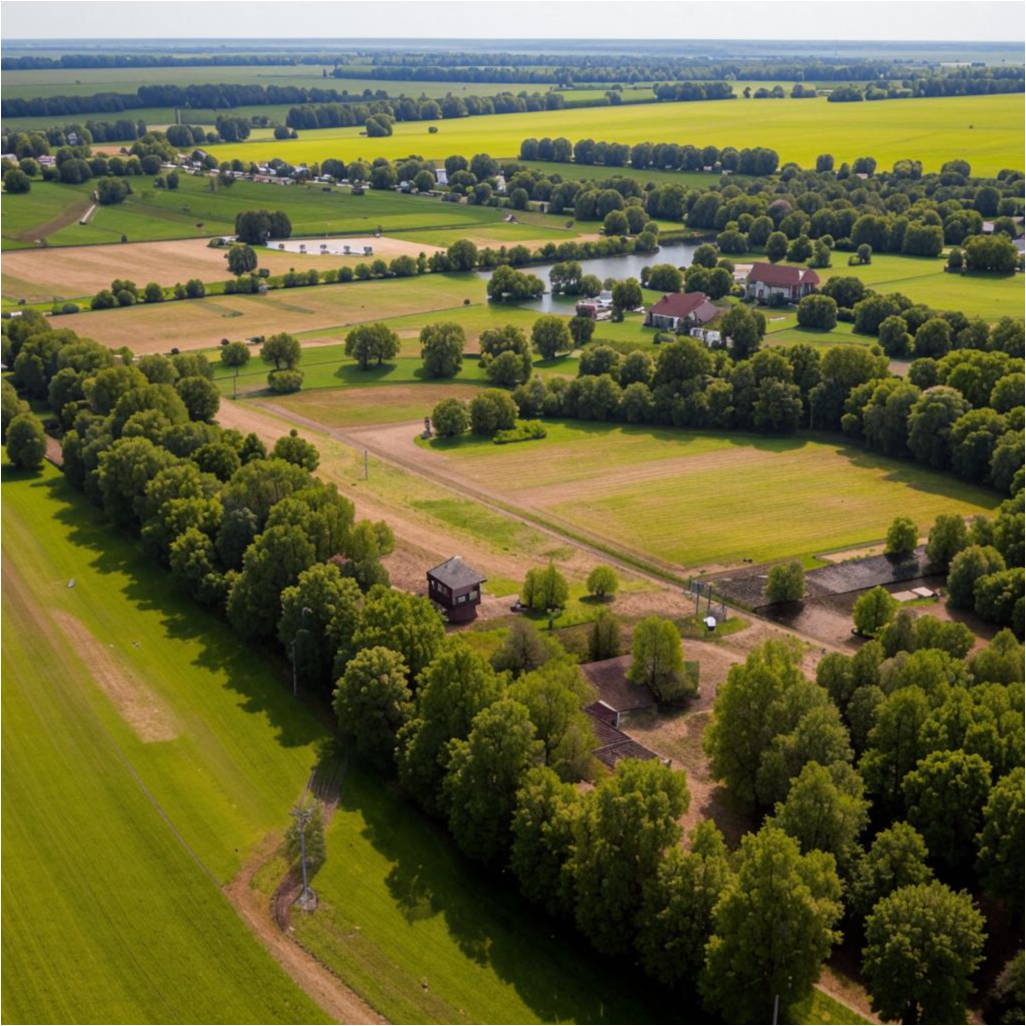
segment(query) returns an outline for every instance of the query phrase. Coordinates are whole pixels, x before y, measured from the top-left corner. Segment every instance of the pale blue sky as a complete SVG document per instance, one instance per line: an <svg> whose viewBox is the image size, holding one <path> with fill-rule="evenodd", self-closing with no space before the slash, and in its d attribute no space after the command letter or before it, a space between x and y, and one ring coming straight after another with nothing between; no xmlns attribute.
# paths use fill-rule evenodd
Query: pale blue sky
<svg viewBox="0 0 1026 1026"><path fill-rule="evenodd" d="M550 39L796 39L1012 41L1026 37L1026 6L1020 0L931 2L927 0L866 0L838 2L831 0L785 0L694 2L633 0L560 2L556 0L419 0L236 0L106 2L102 0L3 0L0 4L0 32L3 38L271 38L468 38L500 40L507 37Z"/></svg>

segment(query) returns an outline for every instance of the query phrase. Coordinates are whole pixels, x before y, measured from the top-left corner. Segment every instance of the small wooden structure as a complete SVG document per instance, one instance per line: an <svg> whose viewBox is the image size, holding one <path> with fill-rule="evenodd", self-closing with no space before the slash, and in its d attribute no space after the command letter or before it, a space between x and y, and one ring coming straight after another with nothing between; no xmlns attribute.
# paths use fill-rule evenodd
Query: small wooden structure
<svg viewBox="0 0 1026 1026"><path fill-rule="evenodd" d="M453 623L468 622L476 617L476 608L481 602L481 586L487 579L464 562L460 556L454 556L426 572L429 598L439 606L449 621Z"/></svg>

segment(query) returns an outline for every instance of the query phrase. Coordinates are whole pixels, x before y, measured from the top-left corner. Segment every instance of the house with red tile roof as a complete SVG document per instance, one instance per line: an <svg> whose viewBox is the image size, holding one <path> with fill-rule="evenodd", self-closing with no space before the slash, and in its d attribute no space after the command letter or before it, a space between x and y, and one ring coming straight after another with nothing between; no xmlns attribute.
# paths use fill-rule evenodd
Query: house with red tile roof
<svg viewBox="0 0 1026 1026"><path fill-rule="evenodd" d="M820 283L819 275L810 268L764 263L754 263L748 274L745 284L747 298L763 303L769 302L774 299L795 303L816 289Z"/></svg>
<svg viewBox="0 0 1026 1026"><path fill-rule="evenodd" d="M703 292L666 294L646 311L645 326L678 332L684 332L688 329L706 324L719 314L719 310Z"/></svg>

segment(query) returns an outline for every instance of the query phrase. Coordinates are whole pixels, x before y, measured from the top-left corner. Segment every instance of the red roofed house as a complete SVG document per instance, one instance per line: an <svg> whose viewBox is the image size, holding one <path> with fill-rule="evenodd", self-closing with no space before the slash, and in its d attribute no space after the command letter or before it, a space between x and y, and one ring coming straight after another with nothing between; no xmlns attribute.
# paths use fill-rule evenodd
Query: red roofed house
<svg viewBox="0 0 1026 1026"><path fill-rule="evenodd" d="M703 292L666 294L646 311L645 326L678 332L682 332L692 327L704 325L714 318L720 311Z"/></svg>
<svg viewBox="0 0 1026 1026"><path fill-rule="evenodd" d="M776 295L788 302L798 302L801 298L815 290L820 283L820 278L814 269L765 263L754 263L747 277L746 284L746 294L748 298L764 303Z"/></svg>

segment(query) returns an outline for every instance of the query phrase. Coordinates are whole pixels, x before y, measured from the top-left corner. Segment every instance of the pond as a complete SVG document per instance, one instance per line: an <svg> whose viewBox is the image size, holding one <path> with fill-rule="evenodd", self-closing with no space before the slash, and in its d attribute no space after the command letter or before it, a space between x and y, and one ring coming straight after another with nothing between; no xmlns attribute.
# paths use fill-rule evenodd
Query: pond
<svg viewBox="0 0 1026 1026"><path fill-rule="evenodd" d="M677 267L685 267L691 264L697 244L682 244L661 247L656 253L604 257L578 261L584 274L593 274L603 281L607 278L622 280L632 276L640 280L642 268L666 262ZM546 293L538 300L517 305L543 312L572 313L579 297L558 295L554 297L551 292L550 273L553 264L539 264L518 268L523 272L533 274L542 279L546 287ZM489 280L494 272L489 270L477 272L484 279Z"/></svg>

